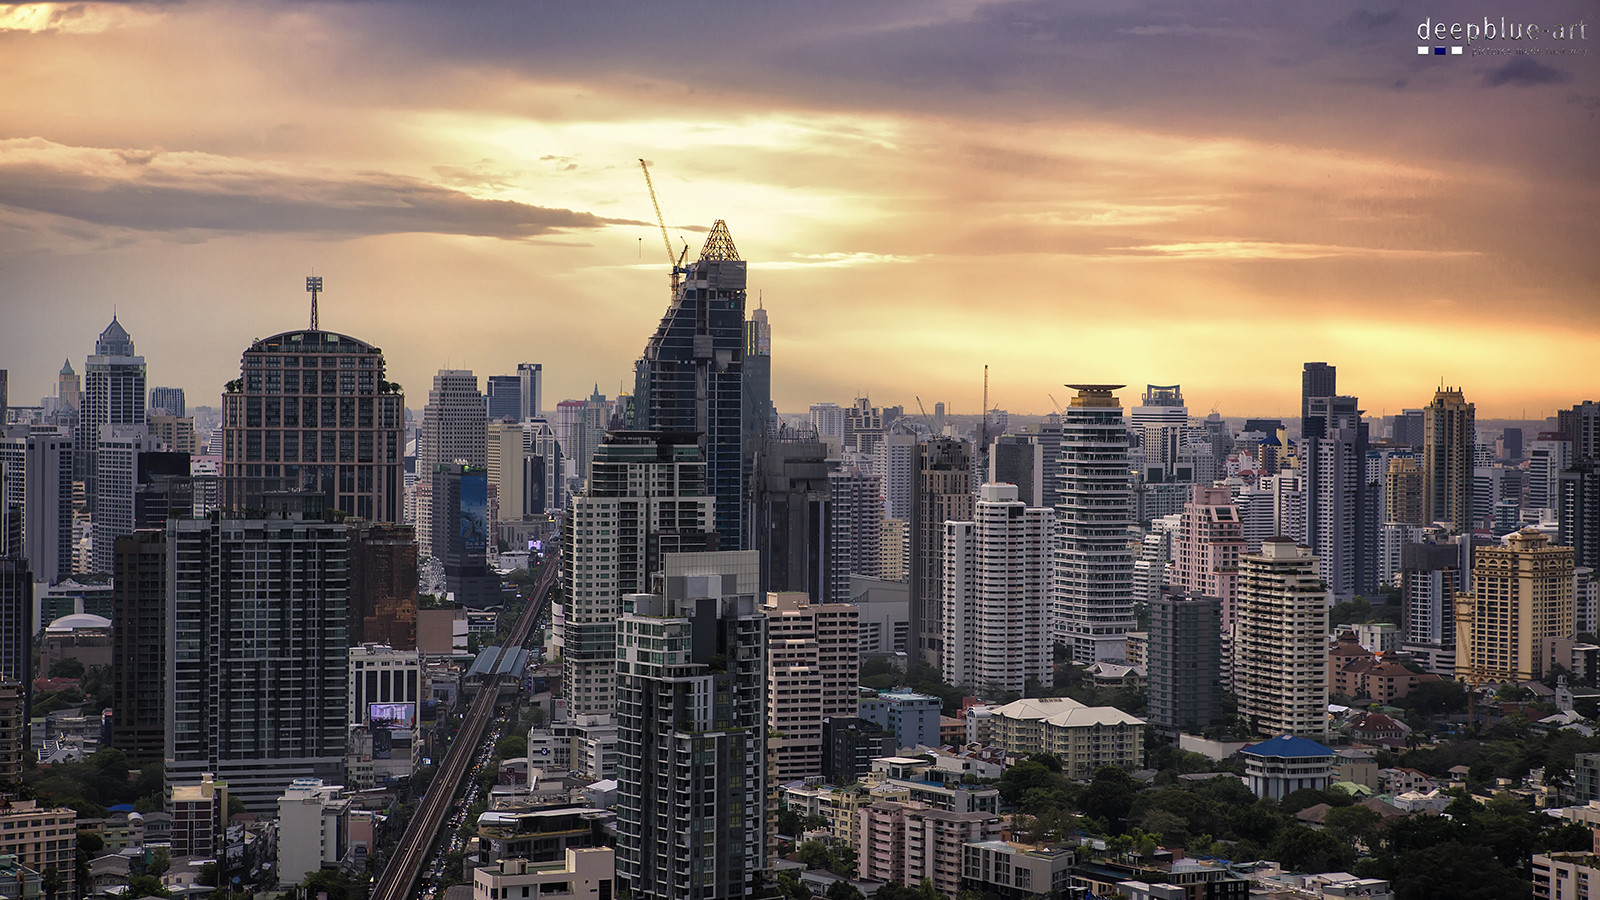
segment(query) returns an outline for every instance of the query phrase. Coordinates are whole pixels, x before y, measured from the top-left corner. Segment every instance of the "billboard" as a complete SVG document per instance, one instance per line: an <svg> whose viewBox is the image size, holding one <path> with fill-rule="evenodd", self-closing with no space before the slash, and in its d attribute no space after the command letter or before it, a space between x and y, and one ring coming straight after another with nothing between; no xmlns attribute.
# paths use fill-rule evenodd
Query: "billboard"
<svg viewBox="0 0 1600 900"><path fill-rule="evenodd" d="M458 522L458 536L464 554L468 557L483 557L486 553L488 514L488 490L486 469L469 469L461 475L460 508Z"/></svg>
<svg viewBox="0 0 1600 900"><path fill-rule="evenodd" d="M386 724L410 729L415 723L414 704L408 703L374 703L369 705L369 722L375 726Z"/></svg>

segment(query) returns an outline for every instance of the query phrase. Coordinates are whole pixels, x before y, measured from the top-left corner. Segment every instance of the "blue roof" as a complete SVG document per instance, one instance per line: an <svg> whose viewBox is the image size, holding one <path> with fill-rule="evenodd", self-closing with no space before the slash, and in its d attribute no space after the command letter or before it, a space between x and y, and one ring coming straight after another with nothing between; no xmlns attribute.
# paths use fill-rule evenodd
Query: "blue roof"
<svg viewBox="0 0 1600 900"><path fill-rule="evenodd" d="M1241 753L1263 757L1277 757L1281 758L1300 757L1331 757L1335 755L1333 750L1317 742L1287 735L1284 735L1244 748Z"/></svg>
<svg viewBox="0 0 1600 900"><path fill-rule="evenodd" d="M119 804L114 806L108 807L108 811L113 812L128 812L130 813L134 811L132 804Z"/></svg>

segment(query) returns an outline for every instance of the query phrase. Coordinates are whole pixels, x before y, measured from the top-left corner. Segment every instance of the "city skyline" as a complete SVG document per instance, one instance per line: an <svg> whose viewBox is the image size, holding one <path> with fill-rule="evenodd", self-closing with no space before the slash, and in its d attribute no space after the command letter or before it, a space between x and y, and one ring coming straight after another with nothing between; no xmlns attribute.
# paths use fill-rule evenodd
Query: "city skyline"
<svg viewBox="0 0 1600 900"><path fill-rule="evenodd" d="M1422 406L1440 383L1461 387L1487 418L1540 418L1600 391L1600 373L1574 364L1553 384L1543 363L1600 355L1593 255L1597 79L1592 56L1418 58L1416 26L1435 11L1409 3L1374 13L1352 4L1238 14L1232 7L1152 4L1068 11L1034 3L819 4L788 10L705 4L685 12L602 4L528 14L482 6L459 16L423 6L40 4L0 13L0 191L0 291L8 324L0 343L17 405L51 393L61 358L80 361L117 308L151 364L151 383L184 387L193 406L213 406L234 365L231 349L306 322L305 275L324 275L322 326L380 345L413 399L440 368L470 368L482 378L534 359L547 371L546 402L629 385L638 347L660 317L666 261L637 159L648 159L673 237L696 250L713 220L725 219L750 267L750 289L772 314L774 399L785 412L864 394L885 405L945 400L955 412L977 412L987 362L993 403L1021 414L1045 414L1064 380L1184 384L1194 410L1291 417L1300 362L1328 359L1372 414ZM691 33L724 49L688 62L661 34ZM1580 21L1584 6L1556 1L1529 13L1545 21ZM1539 361L1489 369L1466 360Z"/></svg>

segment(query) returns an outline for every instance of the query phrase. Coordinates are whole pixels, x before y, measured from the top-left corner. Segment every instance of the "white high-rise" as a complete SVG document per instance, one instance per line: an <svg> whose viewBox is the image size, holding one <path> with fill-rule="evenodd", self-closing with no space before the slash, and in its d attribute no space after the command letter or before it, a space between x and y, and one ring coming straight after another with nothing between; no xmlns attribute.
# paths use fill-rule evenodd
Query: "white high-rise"
<svg viewBox="0 0 1600 900"><path fill-rule="evenodd" d="M911 516L912 482L915 450L917 442L916 435L897 432L890 432L884 436L875 449L876 461L875 470L882 480L882 493L885 505L884 514L887 519L909 520Z"/></svg>
<svg viewBox="0 0 1600 900"><path fill-rule="evenodd" d="M1054 560L1053 638L1069 647L1078 662L1125 659L1125 632L1136 629L1132 577L1135 554L1128 541L1133 512L1133 498L1128 467L1128 433L1120 402L1112 392L1123 385L1068 385L1079 392L1071 401L1062 423L1060 487Z"/></svg>
<svg viewBox="0 0 1600 900"><path fill-rule="evenodd" d="M81 411L78 446L88 452L76 460L77 475L85 481L86 497L92 512L95 501L95 460L93 448L97 446L100 425L141 425L146 423L146 367L144 357L137 356L130 336L115 317L98 338L94 354L88 357L85 370L83 407Z"/></svg>
<svg viewBox="0 0 1600 900"><path fill-rule="evenodd" d="M949 683L992 692L1023 692L1028 678L1047 683L1053 654L1050 638L1039 626L1046 619L1050 598L1051 549L1054 520L1053 510L1027 507L1018 497L1017 486L1009 484L983 484L970 522L945 522L943 613L945 678Z"/></svg>
<svg viewBox="0 0 1600 900"><path fill-rule="evenodd" d="M116 537L134 532L136 518L135 495L138 484L139 458L141 454L167 450L166 446L143 425L108 425L99 429L95 468L99 495L93 518L93 570L98 573L113 572L113 550Z"/></svg>
<svg viewBox="0 0 1600 900"><path fill-rule="evenodd" d="M880 573L881 532L883 517L879 477L862 472L858 467L848 465L829 472L830 504L828 519L829 540L828 599L830 603L848 603L850 599L850 575L878 577Z"/></svg>
<svg viewBox="0 0 1600 900"><path fill-rule="evenodd" d="M861 607L850 603L813 604L804 592L768 593L763 609L768 619L767 668L767 727L784 735L777 753L777 772L780 783L822 775L824 717L854 717L858 714L859 646Z"/></svg>
<svg viewBox="0 0 1600 900"><path fill-rule="evenodd" d="M416 520L419 551L423 556L432 556L432 476L436 466L459 463L476 466L486 466L486 421L484 401L478 387L478 380L471 370L440 369L435 376L424 413L417 451Z"/></svg>

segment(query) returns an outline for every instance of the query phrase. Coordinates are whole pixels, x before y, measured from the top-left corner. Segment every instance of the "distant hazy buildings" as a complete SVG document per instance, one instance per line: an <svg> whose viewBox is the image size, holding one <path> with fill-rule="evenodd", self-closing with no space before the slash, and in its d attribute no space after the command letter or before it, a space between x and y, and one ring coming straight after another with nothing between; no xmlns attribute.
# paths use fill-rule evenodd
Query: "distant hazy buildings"
<svg viewBox="0 0 1600 900"><path fill-rule="evenodd" d="M158 411L162 414L174 417L186 417L186 404L184 390L180 388L156 386L150 389L147 413L155 415Z"/></svg>
<svg viewBox="0 0 1600 900"><path fill-rule="evenodd" d="M146 367L144 358L136 355L134 342L115 316L97 340L94 353L86 361L84 400L80 418L81 447L92 448L97 446L102 425L144 425L146 421ZM90 510L94 510L96 491L93 449L77 460L77 476L85 482L85 494Z"/></svg>
<svg viewBox="0 0 1600 900"><path fill-rule="evenodd" d="M1119 400L1111 393L1121 385L1068 385L1078 391L1062 419L1061 480L1054 557L1055 594L1052 619L1055 642L1067 645L1078 662L1125 659L1125 633L1136 627L1132 589L1134 553L1127 544L1133 511L1127 460L1128 437Z"/></svg>

